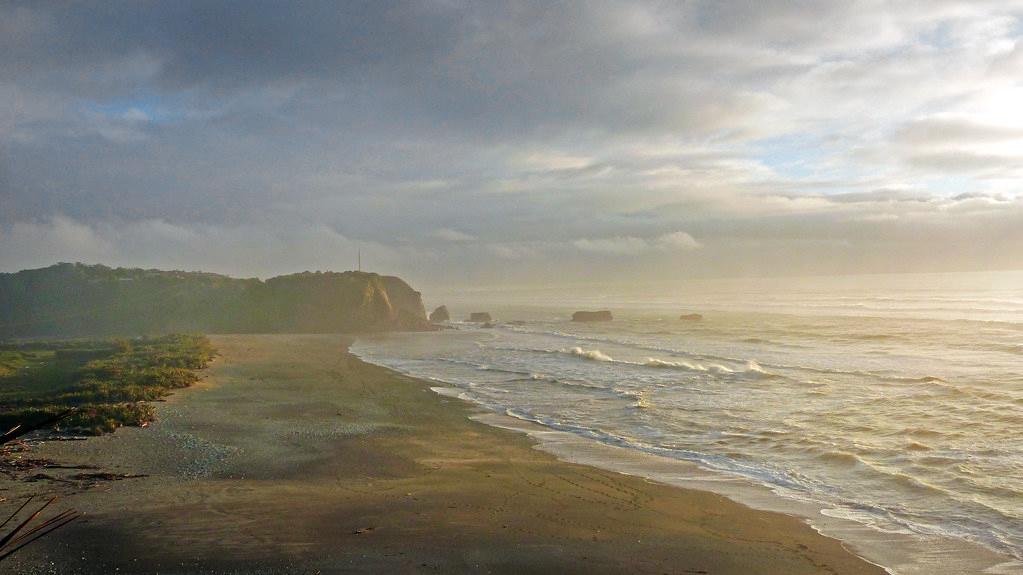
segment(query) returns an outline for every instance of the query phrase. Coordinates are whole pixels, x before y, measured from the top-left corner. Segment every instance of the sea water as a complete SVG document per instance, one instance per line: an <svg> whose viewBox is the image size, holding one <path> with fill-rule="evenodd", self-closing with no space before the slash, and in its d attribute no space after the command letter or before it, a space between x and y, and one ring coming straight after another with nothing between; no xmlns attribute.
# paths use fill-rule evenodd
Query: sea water
<svg viewBox="0 0 1023 575"><path fill-rule="evenodd" d="M352 350L369 361L459 388L462 396L492 410L606 444L697 464L708 470L753 481L786 498L819 504L826 514L864 524L877 532L978 544L1011 559L1023 559L1023 272L905 275L790 280L711 281L652 286L643 291L599 287L448 294L446 302L457 320L472 311L489 311L496 319L493 327L454 321L446 331L362 339ZM576 323L569 319L575 309L611 309L612 322ZM701 320L679 320L682 313L702 313ZM1001 569L1016 572L1010 562Z"/></svg>

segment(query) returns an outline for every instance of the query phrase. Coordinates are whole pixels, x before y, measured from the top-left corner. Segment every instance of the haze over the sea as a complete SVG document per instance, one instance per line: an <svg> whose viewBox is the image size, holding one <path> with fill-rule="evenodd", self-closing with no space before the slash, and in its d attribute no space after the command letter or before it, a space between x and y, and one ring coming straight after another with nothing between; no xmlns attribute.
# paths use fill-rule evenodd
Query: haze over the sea
<svg viewBox="0 0 1023 575"><path fill-rule="evenodd" d="M307 269L353 269L360 247L365 268L399 274L420 288L613 280L649 281L695 277L1017 269L1023 258L1023 204L1019 184L1023 161L1023 1L789 2L383 2L219 3L174 1L96 3L4 2L0 7L0 271L11 271L63 261L202 270L261 277Z"/></svg>

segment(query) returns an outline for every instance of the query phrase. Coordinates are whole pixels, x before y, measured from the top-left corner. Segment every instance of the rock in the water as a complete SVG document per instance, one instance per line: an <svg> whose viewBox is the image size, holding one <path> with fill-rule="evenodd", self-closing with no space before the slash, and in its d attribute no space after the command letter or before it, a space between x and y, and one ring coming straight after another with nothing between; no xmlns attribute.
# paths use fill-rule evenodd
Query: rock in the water
<svg viewBox="0 0 1023 575"><path fill-rule="evenodd" d="M429 321L433 323L438 323L448 321L450 320L450 315L448 310L445 305L441 305L434 310L429 316Z"/></svg>
<svg viewBox="0 0 1023 575"><path fill-rule="evenodd" d="M578 311L573 314L572 321L579 322L613 321L613 317L610 311L606 310L602 310L600 311Z"/></svg>
<svg viewBox="0 0 1023 575"><path fill-rule="evenodd" d="M685 321L699 321L703 319L702 315L698 313L690 313L688 314L683 314L679 316L679 319Z"/></svg>
<svg viewBox="0 0 1023 575"><path fill-rule="evenodd" d="M478 323L489 323L493 321L491 315L487 312L472 312L468 320L469 322Z"/></svg>

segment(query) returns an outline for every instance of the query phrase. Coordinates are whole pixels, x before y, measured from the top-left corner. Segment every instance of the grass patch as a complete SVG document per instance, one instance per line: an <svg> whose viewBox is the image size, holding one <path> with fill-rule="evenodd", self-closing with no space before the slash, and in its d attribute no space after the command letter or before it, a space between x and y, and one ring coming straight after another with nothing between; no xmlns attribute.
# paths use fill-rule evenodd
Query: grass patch
<svg viewBox="0 0 1023 575"><path fill-rule="evenodd" d="M0 345L0 429L41 420L73 407L78 409L73 415L58 424L58 430L80 433L101 434L125 425L139 426L153 420L153 407L146 402L160 399L173 390L190 386L199 380L198 370L205 368L216 353L207 337L200 335L170 335L131 340L39 342Z"/></svg>

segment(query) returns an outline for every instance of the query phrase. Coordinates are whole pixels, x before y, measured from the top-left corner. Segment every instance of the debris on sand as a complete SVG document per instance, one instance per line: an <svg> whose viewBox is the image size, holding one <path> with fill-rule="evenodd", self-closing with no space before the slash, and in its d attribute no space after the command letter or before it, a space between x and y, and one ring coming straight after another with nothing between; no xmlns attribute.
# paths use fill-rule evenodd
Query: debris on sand
<svg viewBox="0 0 1023 575"><path fill-rule="evenodd" d="M27 518L13 526L10 531L0 538L0 562L25 546L77 519L80 515L76 510L65 510L45 520L35 522L47 508L59 498L55 496L50 499ZM33 500L34 496L30 497L0 525L0 530L12 523Z"/></svg>

